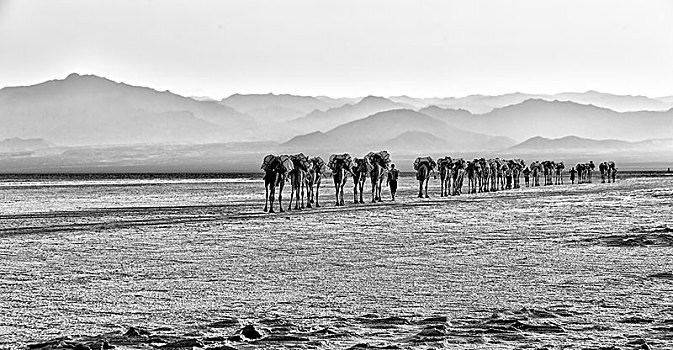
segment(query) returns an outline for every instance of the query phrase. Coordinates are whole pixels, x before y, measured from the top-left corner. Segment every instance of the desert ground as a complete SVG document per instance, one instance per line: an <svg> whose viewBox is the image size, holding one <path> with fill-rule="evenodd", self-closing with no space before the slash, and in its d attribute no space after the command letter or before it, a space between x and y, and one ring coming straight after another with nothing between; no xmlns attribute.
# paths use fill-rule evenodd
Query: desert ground
<svg viewBox="0 0 673 350"><path fill-rule="evenodd" d="M324 207L278 214L263 214L264 190L260 175L210 178L88 179L72 178L4 179L0 188L0 348L103 347L103 341L120 349L174 346L214 348L367 348L535 349L588 348L622 349L673 348L673 176L628 176L624 173L617 183L550 186L439 198L438 180L431 180L429 200L416 198L417 184L413 176L402 176L397 202L392 203L386 188L383 203L334 206L333 186L324 178L320 199ZM352 183L348 184L346 199L352 199Z"/></svg>

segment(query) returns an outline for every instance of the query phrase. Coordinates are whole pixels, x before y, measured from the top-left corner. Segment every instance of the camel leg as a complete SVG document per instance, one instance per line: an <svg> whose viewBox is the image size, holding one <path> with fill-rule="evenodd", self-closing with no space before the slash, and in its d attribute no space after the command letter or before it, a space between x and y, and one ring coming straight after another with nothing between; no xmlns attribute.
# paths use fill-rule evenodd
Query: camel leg
<svg viewBox="0 0 673 350"><path fill-rule="evenodd" d="M268 207L269 191L268 185L265 185L265 203L264 210L262 211L266 212L268 211Z"/></svg>
<svg viewBox="0 0 673 350"><path fill-rule="evenodd" d="M428 187L429 179L426 179L424 186L425 192L425 198L429 198L428 193Z"/></svg>
<svg viewBox="0 0 673 350"><path fill-rule="evenodd" d="M353 191L354 195L354 199L353 203L356 204L358 203L358 184L355 180L354 182L355 182Z"/></svg>
<svg viewBox="0 0 673 350"><path fill-rule="evenodd" d="M269 195L269 200L270 204L269 213L273 213L275 212L273 206L274 206L275 194L275 186L271 185L270 185L268 189Z"/></svg>
<svg viewBox="0 0 673 350"><path fill-rule="evenodd" d="M337 206L341 205L339 203L339 188L337 184L335 184L335 195L336 201L335 205Z"/></svg>
<svg viewBox="0 0 673 350"><path fill-rule="evenodd" d="M319 191L320 183L319 181L316 185L315 198L316 208L318 208L320 207L319 202Z"/></svg>
<svg viewBox="0 0 673 350"><path fill-rule="evenodd" d="M344 193L345 181L340 187L340 196L341 200L340 201L340 205L343 206L345 205L344 200Z"/></svg>
<svg viewBox="0 0 673 350"><path fill-rule="evenodd" d="M294 198L294 188L291 188L291 194L288 207L287 208L288 211L291 211L292 209L292 202ZM292 187L294 187L293 185Z"/></svg>
<svg viewBox="0 0 673 350"><path fill-rule="evenodd" d="M307 189L302 181L301 190L301 204L300 208L303 209L305 208L305 204L304 202L305 198L304 197L305 193L303 192L307 191Z"/></svg>
<svg viewBox="0 0 673 350"><path fill-rule="evenodd" d="M359 197L359 203L365 204L364 203L364 186L365 182L363 179L363 181L359 183L359 192L360 196Z"/></svg>
<svg viewBox="0 0 673 350"><path fill-rule="evenodd" d="M419 192L418 196L419 198L423 198L423 180L419 180Z"/></svg>
<svg viewBox="0 0 673 350"><path fill-rule="evenodd" d="M284 187L284 183L282 181L279 187L278 199L279 205L279 209L281 213L284 212L282 205L282 191Z"/></svg>

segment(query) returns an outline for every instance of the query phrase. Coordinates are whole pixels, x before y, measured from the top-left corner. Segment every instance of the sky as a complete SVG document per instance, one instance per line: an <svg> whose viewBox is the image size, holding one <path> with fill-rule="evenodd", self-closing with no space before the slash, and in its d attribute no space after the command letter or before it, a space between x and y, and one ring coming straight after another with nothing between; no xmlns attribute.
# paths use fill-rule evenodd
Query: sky
<svg viewBox="0 0 673 350"><path fill-rule="evenodd" d="M79 0L0 0L0 87L27 85L63 78L73 72L103 76L113 80L191 96L225 97L234 93L284 93L333 96L404 95L419 97L500 94L512 92L545 93L594 90L620 94L645 95L652 97L673 95L673 0L625 0L471 0L407 1L385 0L229 0L225 1Z"/></svg>

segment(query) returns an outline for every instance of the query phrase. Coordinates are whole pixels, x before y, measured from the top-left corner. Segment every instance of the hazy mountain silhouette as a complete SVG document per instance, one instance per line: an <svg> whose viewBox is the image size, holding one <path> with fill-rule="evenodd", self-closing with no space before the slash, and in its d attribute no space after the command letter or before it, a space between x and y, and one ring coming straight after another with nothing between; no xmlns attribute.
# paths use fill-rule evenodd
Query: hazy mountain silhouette
<svg viewBox="0 0 673 350"><path fill-rule="evenodd" d="M220 103L233 108L249 115L261 122L282 122L301 117L315 110L319 110L324 111L330 108L343 106L346 102L341 100L308 96L303 96L284 94L234 94L220 101Z"/></svg>
<svg viewBox="0 0 673 350"><path fill-rule="evenodd" d="M593 149L597 150L602 149L609 149L616 150L633 148L634 144L630 142L619 140L598 140L576 137L578 136L568 136L556 139L552 139L536 136L514 146L510 147L510 150L523 150L534 151L538 150L542 151L557 150L574 150Z"/></svg>
<svg viewBox="0 0 673 350"><path fill-rule="evenodd" d="M43 139L38 138L34 139L23 139L15 137L0 141L0 153L11 152L20 152L41 150L51 148L55 146Z"/></svg>
<svg viewBox="0 0 673 350"><path fill-rule="evenodd" d="M673 107L673 98L669 99L665 97L659 98L651 98L643 96L617 95L592 91L580 93L571 92L555 94L530 94L518 92L500 95L472 95L459 98L414 98L406 96L390 97L391 100L403 102L418 108L425 108L433 105L444 108L463 109L475 114L482 114L487 113L495 109L518 104L530 99L539 99L549 101L568 101L583 104L587 104L610 109L620 112L635 111L665 111Z"/></svg>
<svg viewBox="0 0 673 350"><path fill-rule="evenodd" d="M519 104L497 109L483 115L471 115L450 109L428 108L421 111L443 121L452 126L475 132L489 134L506 135L517 140L523 140L536 136L556 138L571 135L596 139L618 139L630 141L635 141L654 138L664 138L669 137L673 128L673 111L661 112L644 111L619 113L611 110L590 105L583 105L572 102L547 101L532 99Z"/></svg>
<svg viewBox="0 0 673 350"><path fill-rule="evenodd" d="M197 101L168 92L159 92L149 88L132 86L91 75L83 76L72 74L63 80L55 80L32 86L3 88L0 93L0 138L16 137L29 138L43 138L61 145L88 145L142 143L180 143L189 142L198 143L222 141L250 140L256 137L255 130L257 126L251 118L232 109L214 102Z"/></svg>
<svg viewBox="0 0 673 350"><path fill-rule="evenodd" d="M416 142L430 145L447 150L480 149L500 149L514 145L513 141L504 137L495 137L454 128L437 119L409 109L400 109L376 113L368 117L344 124L327 132L315 132L293 138L281 146L290 149L335 149L344 148L361 150L368 147L381 148L390 148ZM426 138L427 134L433 137Z"/></svg>
<svg viewBox="0 0 673 350"><path fill-rule="evenodd" d="M394 102L382 97L368 96L353 104L347 104L340 107L331 108L326 111L322 111L316 110L303 117L291 121L289 125L298 128L302 129L306 132L317 131L326 131L345 123L364 118L373 114L384 111L410 107L404 104Z"/></svg>

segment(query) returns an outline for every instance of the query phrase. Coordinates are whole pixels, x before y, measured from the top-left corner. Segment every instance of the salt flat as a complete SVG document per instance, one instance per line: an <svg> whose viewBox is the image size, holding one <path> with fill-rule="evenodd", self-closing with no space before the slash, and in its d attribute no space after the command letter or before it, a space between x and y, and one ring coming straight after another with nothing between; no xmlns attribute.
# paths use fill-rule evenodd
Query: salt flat
<svg viewBox="0 0 673 350"><path fill-rule="evenodd" d="M415 199L416 183L412 177L402 177L398 201L333 207L333 189L325 178L320 199L324 207L273 215L263 213L264 184L256 179L129 180L99 181L59 180L4 183L0 189L0 310L0 347L20 345L59 337L124 332L131 326L142 327L165 339L197 338L206 345L228 344L237 348L275 347L344 348L360 344L422 348L443 346L458 349L548 348L557 346L638 348L643 340L655 348L673 348L673 177L633 177L610 184L600 183L543 187L440 198L436 180L431 185L432 199ZM231 341L225 339L250 323L266 337L259 341ZM208 324L233 317L237 322L214 328ZM143 347L131 341L122 347Z"/></svg>

